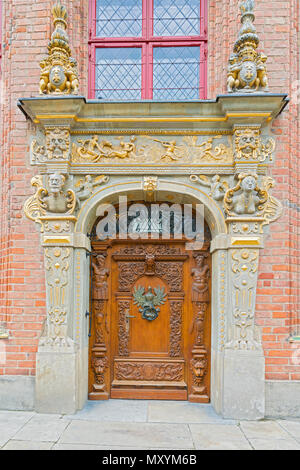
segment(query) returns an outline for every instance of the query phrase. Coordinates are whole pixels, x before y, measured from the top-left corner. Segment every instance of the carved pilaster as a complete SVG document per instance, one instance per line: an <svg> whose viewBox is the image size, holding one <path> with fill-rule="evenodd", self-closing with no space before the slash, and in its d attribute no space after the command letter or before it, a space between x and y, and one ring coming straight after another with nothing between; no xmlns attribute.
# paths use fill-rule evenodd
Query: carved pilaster
<svg viewBox="0 0 300 470"><path fill-rule="evenodd" d="M229 253L231 264L230 272L232 288L231 296L232 306L231 326L228 341L225 346L228 349L255 350L261 349L260 341L258 331L255 325L255 306L258 268L259 249L243 248L238 249L231 249Z"/></svg>
<svg viewBox="0 0 300 470"><path fill-rule="evenodd" d="M195 253L194 256L196 264L196 267L192 269L193 284L192 285L192 296L193 318L189 333L194 336L194 345L191 354L190 367L192 379L191 392L189 395L189 401L202 402L208 401L208 391L205 382L205 378L208 371L208 363L207 350L204 344L204 331L209 298L209 284L210 270L208 265L205 261L207 257L207 253Z"/></svg>
<svg viewBox="0 0 300 470"><path fill-rule="evenodd" d="M45 247L46 292L47 294L47 316L44 331L40 341L40 347L70 347L74 342L69 338L68 325L68 316L70 313L70 297L69 293L70 289L72 263L73 257L73 249L59 246Z"/></svg>

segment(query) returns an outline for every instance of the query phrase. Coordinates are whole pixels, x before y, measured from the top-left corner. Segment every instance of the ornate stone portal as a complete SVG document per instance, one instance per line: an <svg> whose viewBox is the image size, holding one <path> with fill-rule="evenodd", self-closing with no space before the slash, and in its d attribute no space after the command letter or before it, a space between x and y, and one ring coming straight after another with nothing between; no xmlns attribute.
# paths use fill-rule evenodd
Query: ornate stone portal
<svg viewBox="0 0 300 470"><path fill-rule="evenodd" d="M77 92L77 85L63 68L64 84L53 89L51 72L43 74L40 91L54 94L46 99L20 99L19 106L37 127L31 138L31 164L37 169L32 184L36 191L25 203L25 215L35 222L41 233L41 243L44 248L47 298L47 318L38 351L36 386L36 409L44 412L71 413L82 407L87 397L88 351L88 335L89 321L85 314L89 311L90 241L88 237L97 217L99 204L117 204L119 196L128 196L129 200L166 201L203 204L205 218L212 234L212 310L211 401L217 412L228 418L253 419L264 417L264 360L259 331L255 321L255 301L259 256L269 224L281 215L281 204L270 192L275 183L268 175L268 168L275 159L275 142L270 136L270 124L286 105L286 96L272 93L240 95L233 94L218 96L216 101L184 103L169 103L168 107L158 102L91 104L82 97L55 98L55 94ZM234 66L229 75L229 91L267 89L263 57L256 55L257 42L253 28L253 1L243 1L243 32L235 49ZM195 336L190 366L194 379L194 394L201 392L207 351L201 345L201 325L205 318L205 261L195 258L193 307L195 320L190 334ZM107 364L103 359L106 346L102 340L105 270L103 270L103 287L99 286L98 311L98 338L93 355L93 368L98 387L95 393L106 393L102 386ZM245 72L245 66L255 61L256 79L252 82ZM62 10L58 10L56 26L63 30ZM254 45L245 46L244 37L250 30ZM119 299L119 310L126 315L126 301ZM101 269L101 264L93 262L93 269ZM246 60L251 51L253 61ZM151 258L147 269L151 270Z"/></svg>

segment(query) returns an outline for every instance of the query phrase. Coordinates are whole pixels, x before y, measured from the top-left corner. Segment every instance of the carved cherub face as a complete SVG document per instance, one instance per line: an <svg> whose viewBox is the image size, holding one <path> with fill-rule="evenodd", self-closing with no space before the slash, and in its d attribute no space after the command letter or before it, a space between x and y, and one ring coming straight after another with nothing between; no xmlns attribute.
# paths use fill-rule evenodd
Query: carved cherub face
<svg viewBox="0 0 300 470"><path fill-rule="evenodd" d="M249 175L244 178L241 183L241 187L244 191L249 192L254 190L256 186L256 180L253 176Z"/></svg>
<svg viewBox="0 0 300 470"><path fill-rule="evenodd" d="M65 180L64 176L57 173L56 173L49 176L49 188L52 193L58 193L62 190Z"/></svg>

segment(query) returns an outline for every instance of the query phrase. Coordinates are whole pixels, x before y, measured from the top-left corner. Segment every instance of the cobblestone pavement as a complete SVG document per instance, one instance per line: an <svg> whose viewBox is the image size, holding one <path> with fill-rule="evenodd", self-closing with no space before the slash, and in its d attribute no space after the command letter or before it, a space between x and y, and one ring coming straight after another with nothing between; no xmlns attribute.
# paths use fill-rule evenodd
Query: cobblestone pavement
<svg viewBox="0 0 300 470"><path fill-rule="evenodd" d="M184 402L126 400L111 400L102 402L88 402L83 410L71 416L38 414L33 412L0 411L0 450L79 450L83 449L104 450L158 449L169 450L175 449L240 450L262 449L271 450L300 450L300 419L279 420L243 421L224 420L217 415L211 406Z"/></svg>

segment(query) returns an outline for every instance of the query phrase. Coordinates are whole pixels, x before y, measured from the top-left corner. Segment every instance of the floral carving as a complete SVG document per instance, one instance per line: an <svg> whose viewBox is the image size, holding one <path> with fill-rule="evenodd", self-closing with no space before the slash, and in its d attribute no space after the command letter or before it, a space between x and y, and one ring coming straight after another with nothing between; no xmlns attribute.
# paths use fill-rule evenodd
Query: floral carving
<svg viewBox="0 0 300 470"><path fill-rule="evenodd" d="M170 357L178 357L182 356L182 301L170 300Z"/></svg>
<svg viewBox="0 0 300 470"><path fill-rule="evenodd" d="M119 320L119 355L122 356L128 356L129 354L128 344L129 338L128 317L130 310L130 301L128 300L121 300L118 302Z"/></svg>
<svg viewBox="0 0 300 470"><path fill-rule="evenodd" d="M118 262L119 272L119 291L130 291L131 287L139 277L143 275L145 271L145 262L134 262L127 261L129 262Z"/></svg>
<svg viewBox="0 0 300 470"><path fill-rule="evenodd" d="M171 292L175 292L183 290L182 289L183 275L183 262L156 261L156 275L159 276L168 283Z"/></svg>

